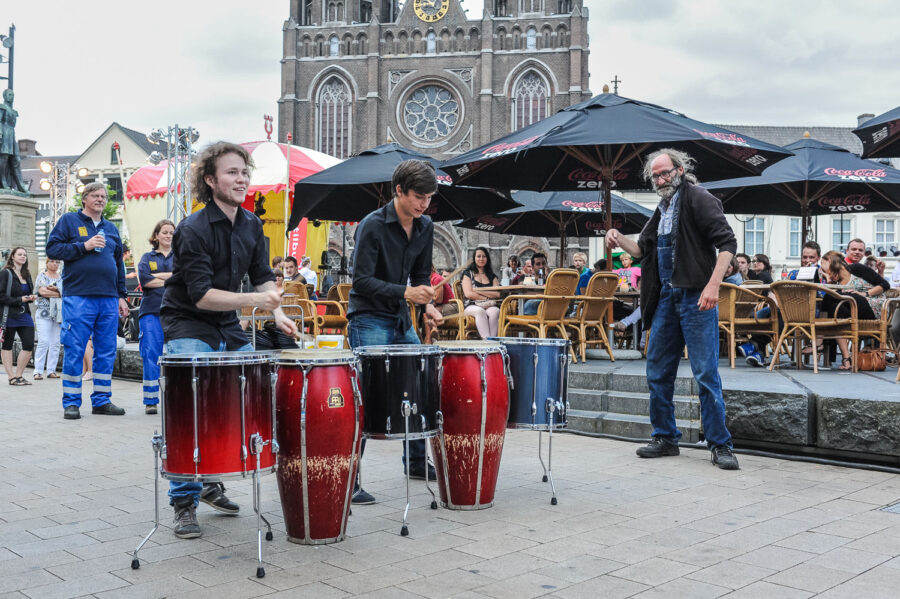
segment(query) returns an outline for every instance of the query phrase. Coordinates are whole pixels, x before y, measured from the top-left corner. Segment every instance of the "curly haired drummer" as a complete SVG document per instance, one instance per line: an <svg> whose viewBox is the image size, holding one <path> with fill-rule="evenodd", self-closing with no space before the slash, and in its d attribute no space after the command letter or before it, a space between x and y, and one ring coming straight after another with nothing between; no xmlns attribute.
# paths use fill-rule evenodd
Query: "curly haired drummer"
<svg viewBox="0 0 900 599"><path fill-rule="evenodd" d="M166 283L160 313L167 354L190 354L220 351L249 351L253 349L240 326L236 311L246 307L255 307L272 312L276 326L289 336L297 335L297 326L280 310L281 300L269 262L260 218L241 207L249 187L250 156L242 146L226 142L217 142L205 148L198 157L192 183L198 199L205 207L184 219L175 229L172 246L174 269ZM170 482L169 497L175 511L174 534L180 538L196 538L202 534L195 512L199 500L224 513L237 514L240 507L226 497L222 483ZM240 294L241 280L247 273L257 292Z"/></svg>
<svg viewBox="0 0 900 599"><path fill-rule="evenodd" d="M426 319L439 323L443 320L440 311L433 305L434 291L430 283L434 229L431 219L424 215L437 188L435 168L428 162L419 160L407 160L397 166L392 177L393 201L366 216L357 227L351 265L353 275L348 309L350 346L354 348L371 345L419 344L406 301L425 306ZM425 440L410 441L409 478L425 479L427 467L429 479L435 480L434 468L426 463ZM352 501L356 504L374 503L375 499L357 484Z"/></svg>

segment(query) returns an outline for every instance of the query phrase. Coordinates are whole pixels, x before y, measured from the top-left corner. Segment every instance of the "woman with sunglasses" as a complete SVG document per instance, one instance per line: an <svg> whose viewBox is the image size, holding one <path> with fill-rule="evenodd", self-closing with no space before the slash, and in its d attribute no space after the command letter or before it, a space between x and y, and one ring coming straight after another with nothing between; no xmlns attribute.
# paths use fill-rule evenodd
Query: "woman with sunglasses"
<svg viewBox="0 0 900 599"><path fill-rule="evenodd" d="M768 257L764 254L759 253L754 255L750 264L750 279L757 280L765 284L769 284L773 283L772 270Z"/></svg>

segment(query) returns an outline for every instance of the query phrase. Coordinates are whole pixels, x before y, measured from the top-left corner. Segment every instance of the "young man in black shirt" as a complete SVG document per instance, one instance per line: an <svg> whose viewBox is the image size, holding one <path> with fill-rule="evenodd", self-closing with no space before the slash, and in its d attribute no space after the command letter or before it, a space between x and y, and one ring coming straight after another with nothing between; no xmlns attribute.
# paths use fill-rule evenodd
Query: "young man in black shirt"
<svg viewBox="0 0 900 599"><path fill-rule="evenodd" d="M425 305L426 318L440 324L442 316L432 303L434 291L430 284L434 228L431 219L424 214L437 187L436 172L430 163L418 160L406 160L396 167L392 179L393 200L364 218L357 227L352 262L352 287L349 297L349 341L352 348L370 345L420 344L405 300ZM425 440L410 442L409 477L425 479L427 468L429 480L435 480L434 469L426 465ZM360 488L354 491L353 504L374 503L374 498Z"/></svg>
<svg viewBox="0 0 900 599"><path fill-rule="evenodd" d="M183 220L176 228L173 241L174 270L166 284L160 314L168 354L188 354L221 351L251 351L252 347L240 326L236 311L246 307L255 307L272 312L276 326L288 335L295 336L298 327L280 310L281 300L269 262L260 219L241 207L249 185L250 156L242 146L220 141L205 148L198 158L192 181L198 200L207 206ZM170 482L169 496L175 511L175 535L181 538L196 538L202 535L195 512L199 500L224 513L236 514L240 507L226 497L221 483ZM239 293L241 282L246 274L257 292Z"/></svg>

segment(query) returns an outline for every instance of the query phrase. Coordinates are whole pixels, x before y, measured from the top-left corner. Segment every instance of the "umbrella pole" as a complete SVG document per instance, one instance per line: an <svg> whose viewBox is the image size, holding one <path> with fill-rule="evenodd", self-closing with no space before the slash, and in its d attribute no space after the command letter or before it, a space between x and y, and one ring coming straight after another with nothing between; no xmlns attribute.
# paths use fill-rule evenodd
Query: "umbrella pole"
<svg viewBox="0 0 900 599"><path fill-rule="evenodd" d="M284 197L284 246L283 257L287 257L289 246L289 235L288 224L290 219L289 210L289 194L291 185L290 176L290 172L291 136L289 135L286 152L287 167L286 168L286 183Z"/></svg>
<svg viewBox="0 0 900 599"><path fill-rule="evenodd" d="M562 218L560 218L559 223L559 234L560 238L559 255L559 264L558 262L560 268L565 268L566 266L565 260L566 256L567 242L566 235L565 224Z"/></svg>
<svg viewBox="0 0 900 599"><path fill-rule="evenodd" d="M802 229L801 245L807 241L808 229L809 209L808 204L805 200L801 205L801 231Z"/></svg>
<svg viewBox="0 0 900 599"><path fill-rule="evenodd" d="M611 206L611 183L609 178L603 175L600 196L601 202L603 202L605 215L605 221L604 225L607 232L611 229L612 225ZM604 235L604 240L605 258L607 267L606 271L612 271L612 254L611 250L607 244Z"/></svg>

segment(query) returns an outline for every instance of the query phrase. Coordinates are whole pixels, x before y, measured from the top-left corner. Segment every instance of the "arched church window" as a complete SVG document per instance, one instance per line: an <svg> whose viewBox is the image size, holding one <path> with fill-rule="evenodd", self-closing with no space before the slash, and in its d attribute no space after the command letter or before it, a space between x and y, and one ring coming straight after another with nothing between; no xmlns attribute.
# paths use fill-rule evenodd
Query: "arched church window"
<svg viewBox="0 0 900 599"><path fill-rule="evenodd" d="M537 32L534 27L530 27L526 33L526 49L531 50L535 50L537 47Z"/></svg>
<svg viewBox="0 0 900 599"><path fill-rule="evenodd" d="M329 40L329 56L339 56L340 48L340 44L339 40L337 36L332 36Z"/></svg>
<svg viewBox="0 0 900 599"><path fill-rule="evenodd" d="M340 78L332 75L319 89L316 105L317 113L317 150L341 159L349 157L350 149L352 96L348 85Z"/></svg>
<svg viewBox="0 0 900 599"><path fill-rule="evenodd" d="M517 130L547 117L548 111L549 85L535 70L529 70L518 79L513 88L512 105L512 129Z"/></svg>
<svg viewBox="0 0 900 599"><path fill-rule="evenodd" d="M402 113L403 122L409 135L416 139L428 142L437 142L451 135L457 127L461 117L460 103L451 91L443 86L431 84L417 89L410 95L403 106Z"/></svg>
<svg viewBox="0 0 900 599"><path fill-rule="evenodd" d="M426 38L426 54L436 54L436 35L434 31L428 31Z"/></svg>

